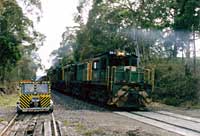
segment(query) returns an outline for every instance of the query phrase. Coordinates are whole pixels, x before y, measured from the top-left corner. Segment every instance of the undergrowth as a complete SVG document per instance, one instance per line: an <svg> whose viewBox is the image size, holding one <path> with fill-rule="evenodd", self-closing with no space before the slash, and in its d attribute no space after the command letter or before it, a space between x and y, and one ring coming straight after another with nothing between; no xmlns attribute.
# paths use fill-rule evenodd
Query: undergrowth
<svg viewBox="0 0 200 136"><path fill-rule="evenodd" d="M200 103L199 98L200 94L199 90L200 86L200 77L191 75L185 75L185 72L184 65L172 63L167 63L169 64L163 64L157 65L156 69L155 82L155 89L152 95L153 100L155 101L159 101L166 104L175 106L198 107L199 103Z"/></svg>

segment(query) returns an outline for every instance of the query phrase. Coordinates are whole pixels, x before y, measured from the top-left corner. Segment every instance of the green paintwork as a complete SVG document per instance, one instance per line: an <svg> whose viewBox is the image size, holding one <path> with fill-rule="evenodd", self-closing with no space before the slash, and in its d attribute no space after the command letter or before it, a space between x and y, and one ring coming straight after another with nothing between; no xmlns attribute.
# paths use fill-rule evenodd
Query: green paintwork
<svg viewBox="0 0 200 136"><path fill-rule="evenodd" d="M138 61L137 56L130 54L123 54L123 52L119 55L117 55L121 53L113 52L108 52L96 56L96 57L86 60L83 62L65 66L64 72L66 77L64 78L68 85L71 89L71 93L76 95L85 96L98 101L103 101L110 105L115 105L119 107L129 107L140 106L143 104L141 100L146 98L146 95L142 95L145 93L147 84L151 83L150 79L150 70L146 70L138 67L136 62Z"/></svg>
<svg viewBox="0 0 200 136"><path fill-rule="evenodd" d="M115 68L113 75L114 75L114 82L119 82L134 83L139 83L144 81L144 71L143 73L142 69L136 69L136 71L133 71L127 70L123 67L125 66L122 66Z"/></svg>

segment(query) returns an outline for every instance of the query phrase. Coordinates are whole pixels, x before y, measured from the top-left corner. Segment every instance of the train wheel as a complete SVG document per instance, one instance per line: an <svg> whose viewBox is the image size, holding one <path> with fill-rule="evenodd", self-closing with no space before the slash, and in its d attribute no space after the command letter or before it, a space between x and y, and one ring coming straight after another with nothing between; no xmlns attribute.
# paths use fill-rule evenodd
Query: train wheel
<svg viewBox="0 0 200 136"><path fill-rule="evenodd" d="M18 107L17 106L16 110L18 114L21 114L22 112L22 110Z"/></svg>

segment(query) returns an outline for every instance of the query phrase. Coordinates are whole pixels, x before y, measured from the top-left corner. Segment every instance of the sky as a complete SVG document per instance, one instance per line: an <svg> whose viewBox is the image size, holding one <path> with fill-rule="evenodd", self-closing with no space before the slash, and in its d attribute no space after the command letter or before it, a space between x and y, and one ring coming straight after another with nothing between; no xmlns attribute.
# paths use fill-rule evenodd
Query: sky
<svg viewBox="0 0 200 136"><path fill-rule="evenodd" d="M52 51L58 48L59 48L61 40L62 40L61 37L62 34L65 30L66 26L71 26L75 25L74 20L73 22L73 17L77 10L76 9L77 5L78 7L78 0L41 0L42 4L42 12L43 10L42 17L39 23L35 23L35 26L37 30L46 36L46 39L43 46L39 49L38 53L42 61L41 62L45 67L45 69L48 69L51 65L50 55ZM40 70L38 70L37 73L37 75L44 75L44 71Z"/></svg>

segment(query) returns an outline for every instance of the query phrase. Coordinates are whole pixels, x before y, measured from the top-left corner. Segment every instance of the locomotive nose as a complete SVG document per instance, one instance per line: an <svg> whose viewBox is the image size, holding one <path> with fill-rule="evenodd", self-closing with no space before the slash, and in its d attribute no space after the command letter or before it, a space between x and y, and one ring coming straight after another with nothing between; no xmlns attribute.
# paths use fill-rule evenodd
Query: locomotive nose
<svg viewBox="0 0 200 136"><path fill-rule="evenodd" d="M39 106L39 102L40 102L39 98L35 97L37 98L32 98L31 103L32 106L34 107L38 107Z"/></svg>

